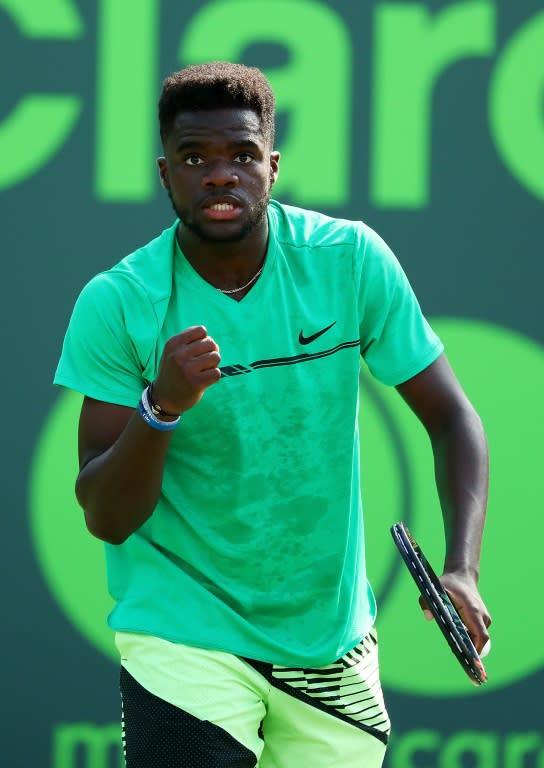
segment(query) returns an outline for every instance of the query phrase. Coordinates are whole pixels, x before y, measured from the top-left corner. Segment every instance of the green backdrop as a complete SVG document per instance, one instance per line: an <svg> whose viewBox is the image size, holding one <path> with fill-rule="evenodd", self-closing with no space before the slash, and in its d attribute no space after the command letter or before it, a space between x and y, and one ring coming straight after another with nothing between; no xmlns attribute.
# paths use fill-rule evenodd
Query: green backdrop
<svg viewBox="0 0 544 768"><path fill-rule="evenodd" d="M85 281L169 225L173 213L157 178L156 101L163 76L187 63L223 57L262 67L271 80L278 100L277 146L282 152L282 174L274 195L281 200L370 223L394 248L466 389L484 419L491 445L491 492L482 566L482 589L494 619L488 686L473 689L432 625L421 620L414 588L399 563L387 528L396 519L407 520L433 560L439 563L444 547L426 436L396 394L361 374L364 488L371 576L379 597L383 679L395 728L387 761L393 768L543 768L544 762L542 695L544 648L540 607L543 476L541 443L544 371L542 203L544 198L544 12L538 0L477 0L410 2L287 0L96 0L0 0L0 49L3 63L0 99L0 182L3 238L2 325L4 355L2 571L4 614L2 642L4 707L0 765L10 768L117 768L121 765L116 661L105 619L110 602L105 590L101 545L87 534L73 496L78 396L55 391L50 383L73 302Z"/></svg>

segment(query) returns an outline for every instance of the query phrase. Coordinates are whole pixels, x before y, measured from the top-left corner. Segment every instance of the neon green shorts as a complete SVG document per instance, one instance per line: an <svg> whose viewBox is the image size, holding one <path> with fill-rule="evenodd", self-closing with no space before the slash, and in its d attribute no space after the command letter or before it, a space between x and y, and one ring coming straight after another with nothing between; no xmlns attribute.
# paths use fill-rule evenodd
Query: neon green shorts
<svg viewBox="0 0 544 768"><path fill-rule="evenodd" d="M181 765L197 768L201 766L237 766L267 768L362 768L379 768L383 760L390 729L379 678L376 634L373 629L357 646L336 662L317 669L290 668L243 659L230 654L191 647L140 634L117 633L116 642L121 654L125 752L128 768ZM170 761L178 751L184 762ZM168 757L161 762L162 752Z"/></svg>

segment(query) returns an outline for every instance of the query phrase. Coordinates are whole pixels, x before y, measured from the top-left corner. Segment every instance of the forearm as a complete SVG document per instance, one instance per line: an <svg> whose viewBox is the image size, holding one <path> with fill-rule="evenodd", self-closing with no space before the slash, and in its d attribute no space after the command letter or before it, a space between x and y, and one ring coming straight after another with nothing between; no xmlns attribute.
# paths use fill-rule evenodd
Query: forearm
<svg viewBox="0 0 544 768"><path fill-rule="evenodd" d="M487 442L481 421L472 407L467 401L448 422L442 432L431 438L435 462L435 472L437 488L443 513L446 545L444 570L465 573L478 581L481 543L486 511L488 490L488 455Z"/></svg>
<svg viewBox="0 0 544 768"><path fill-rule="evenodd" d="M488 628L491 619L476 586L479 576L480 554L488 491L488 455L486 439L481 422L458 382L446 358L442 355L433 364L416 376L397 387L399 391L425 427L432 443L434 456L436 483L443 513L446 542L445 565L441 580L461 615L478 650L482 648L489 637Z"/></svg>
<svg viewBox="0 0 544 768"><path fill-rule="evenodd" d="M105 451L89 461L80 471L76 484L76 495L85 513L86 524L90 532L99 538L114 544L120 544L152 515L160 494L165 460L172 432L163 432L150 428L135 411L118 439Z"/></svg>

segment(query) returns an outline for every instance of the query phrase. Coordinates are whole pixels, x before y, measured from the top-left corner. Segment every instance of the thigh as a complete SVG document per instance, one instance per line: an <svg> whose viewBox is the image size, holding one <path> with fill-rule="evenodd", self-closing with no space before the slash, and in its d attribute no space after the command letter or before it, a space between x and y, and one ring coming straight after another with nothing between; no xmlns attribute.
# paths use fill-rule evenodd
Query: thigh
<svg viewBox="0 0 544 768"><path fill-rule="evenodd" d="M306 764L316 768L381 768L390 731L390 722L385 708L379 676L376 635L373 631L355 648L335 663L316 669L299 669L273 666L269 672L271 685L268 712L263 722L264 746L259 768L298 768Z"/></svg>
<svg viewBox="0 0 544 768"><path fill-rule="evenodd" d="M157 638L120 632L116 637L121 656L121 688L124 722L124 736L127 768L236 768L255 768L263 746L259 731L265 711L265 700L269 687L265 679L245 662L229 654L175 644Z"/></svg>
<svg viewBox="0 0 544 768"><path fill-rule="evenodd" d="M224 729L206 720L202 720L154 695L141 686L125 669L121 668L122 732L126 768L256 768L257 756Z"/></svg>

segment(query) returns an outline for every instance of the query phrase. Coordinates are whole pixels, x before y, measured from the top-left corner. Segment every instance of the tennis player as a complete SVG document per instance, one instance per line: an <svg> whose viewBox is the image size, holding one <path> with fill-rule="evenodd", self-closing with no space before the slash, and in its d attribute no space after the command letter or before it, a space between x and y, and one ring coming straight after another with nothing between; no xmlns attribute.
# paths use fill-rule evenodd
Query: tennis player
<svg viewBox="0 0 544 768"><path fill-rule="evenodd" d="M79 297L69 325L55 382L84 394L79 431L80 470L76 490L90 532L105 542L108 578L115 606L109 618L120 653L125 755L128 768L356 768L379 768L391 730L379 680L374 597L366 575L359 474L358 413L360 357L378 380L395 387L422 422L432 441L446 536L445 584L461 612L478 649L487 641L490 618L477 590L480 548L487 493L487 447L481 423L450 368L441 343L425 319L405 275L385 242L364 223L341 220L271 201L271 190L279 174L280 154L274 148L274 95L259 69L217 61L176 72L165 80L158 107L164 156L158 159L160 177L175 210L175 222L156 238L89 282Z"/></svg>

